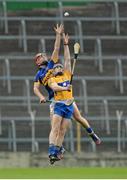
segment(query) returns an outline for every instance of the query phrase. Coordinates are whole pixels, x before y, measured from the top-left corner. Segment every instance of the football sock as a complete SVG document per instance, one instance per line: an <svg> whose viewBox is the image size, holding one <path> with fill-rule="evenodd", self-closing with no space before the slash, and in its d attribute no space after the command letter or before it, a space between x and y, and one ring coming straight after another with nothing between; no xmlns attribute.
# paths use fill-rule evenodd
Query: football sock
<svg viewBox="0 0 127 180"><path fill-rule="evenodd" d="M58 146L53 145L55 144L50 144L49 147L48 152L50 157L51 155L56 156L57 156L58 152L59 154L60 147Z"/></svg>
<svg viewBox="0 0 127 180"><path fill-rule="evenodd" d="M94 133L93 129L90 127L88 128L86 128L86 130L89 134Z"/></svg>

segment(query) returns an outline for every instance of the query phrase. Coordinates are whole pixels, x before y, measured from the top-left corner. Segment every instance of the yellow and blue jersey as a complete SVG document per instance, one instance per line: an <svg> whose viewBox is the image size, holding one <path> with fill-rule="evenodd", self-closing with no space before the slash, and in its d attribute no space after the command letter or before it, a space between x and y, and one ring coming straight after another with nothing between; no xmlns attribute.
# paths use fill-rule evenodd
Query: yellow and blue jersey
<svg viewBox="0 0 127 180"><path fill-rule="evenodd" d="M56 82L59 86L66 87L70 84L71 74L69 71L65 70L63 74L64 75L60 75L52 77L48 80L48 85L50 85L52 83ZM69 91L62 91L54 92L54 99L57 100L62 100L60 101L65 100L72 99L73 97L72 93L72 89Z"/></svg>
<svg viewBox="0 0 127 180"><path fill-rule="evenodd" d="M47 66L45 67L40 68L36 74L34 79L34 83L38 83L44 85L44 86L48 92L49 96L49 100L50 99L54 97L54 93L52 89L48 86L48 80L53 76L52 72L53 72L54 61L53 60L49 60Z"/></svg>

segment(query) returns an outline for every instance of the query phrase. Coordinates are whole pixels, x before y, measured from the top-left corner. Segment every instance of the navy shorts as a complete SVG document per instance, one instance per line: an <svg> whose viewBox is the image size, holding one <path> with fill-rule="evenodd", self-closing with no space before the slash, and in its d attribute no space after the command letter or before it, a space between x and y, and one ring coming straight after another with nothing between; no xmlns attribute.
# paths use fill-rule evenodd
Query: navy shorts
<svg viewBox="0 0 127 180"><path fill-rule="evenodd" d="M67 119L71 119L74 109L73 105L72 104L68 106L68 105L63 104L65 103L55 103L54 108L54 114L56 114L62 117Z"/></svg>

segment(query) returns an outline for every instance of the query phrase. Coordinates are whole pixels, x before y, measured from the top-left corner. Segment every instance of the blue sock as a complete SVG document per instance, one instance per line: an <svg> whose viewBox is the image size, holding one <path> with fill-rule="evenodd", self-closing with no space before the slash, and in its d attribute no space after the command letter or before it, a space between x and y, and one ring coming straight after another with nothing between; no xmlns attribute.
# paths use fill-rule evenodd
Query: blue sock
<svg viewBox="0 0 127 180"><path fill-rule="evenodd" d="M51 155L53 155L55 154L55 145L54 144L50 144L48 150L49 157Z"/></svg>
<svg viewBox="0 0 127 180"><path fill-rule="evenodd" d="M59 154L60 147L53 145L55 144L50 144L49 146L48 153L50 157L50 155L57 156L58 152Z"/></svg>
<svg viewBox="0 0 127 180"><path fill-rule="evenodd" d="M93 129L90 127L85 129L87 130L86 131L89 133L93 133Z"/></svg>

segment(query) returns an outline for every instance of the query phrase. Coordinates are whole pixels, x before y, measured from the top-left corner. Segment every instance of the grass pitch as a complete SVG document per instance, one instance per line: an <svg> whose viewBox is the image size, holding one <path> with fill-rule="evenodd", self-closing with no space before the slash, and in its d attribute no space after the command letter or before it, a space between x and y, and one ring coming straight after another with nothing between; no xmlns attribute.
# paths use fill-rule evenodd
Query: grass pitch
<svg viewBox="0 0 127 180"><path fill-rule="evenodd" d="M127 167L125 168L96 168L98 167L92 168L94 167L86 168L81 167L75 168L69 168L53 167L50 167L46 168L26 168L0 169L0 179L127 179Z"/></svg>

